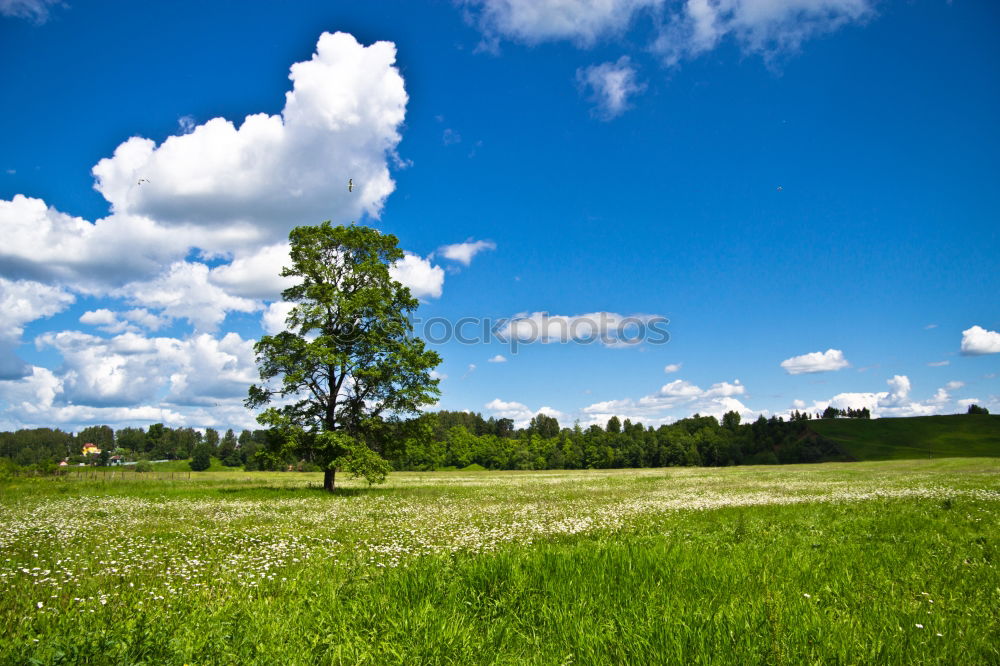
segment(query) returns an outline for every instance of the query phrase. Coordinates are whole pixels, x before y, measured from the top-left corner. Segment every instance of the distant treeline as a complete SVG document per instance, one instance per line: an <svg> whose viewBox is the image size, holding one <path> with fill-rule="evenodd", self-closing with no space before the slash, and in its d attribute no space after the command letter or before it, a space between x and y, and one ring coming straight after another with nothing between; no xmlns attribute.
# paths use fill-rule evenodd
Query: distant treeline
<svg viewBox="0 0 1000 666"><path fill-rule="evenodd" d="M613 417L604 425L562 427L556 419L539 413L525 428L516 428L512 419L488 417L477 413L444 411L423 414L413 419L386 422L372 435L371 445L398 470L432 470L475 466L496 470L569 469L800 463L848 458L835 443L818 435L808 423L814 418L871 418L867 408L840 410L830 407L820 415L794 411L788 420L774 416L744 424L736 411L727 412L720 421L713 416L695 415L658 428ZM70 464L107 464L113 454L128 460L189 459L200 451L220 459L224 465L254 470L319 469L309 461L289 456L276 456L275 435L267 430L226 431L222 436L212 428L203 433L191 428L174 429L156 423L148 428L123 428L116 431L107 425L88 427L76 435L47 428L0 432L0 458L20 467L51 468L64 459ZM82 446L90 442L102 450L100 455L82 456ZM989 413L975 405L968 413Z"/></svg>
<svg viewBox="0 0 1000 666"><path fill-rule="evenodd" d="M613 417L603 426L563 428L555 418L539 414L524 428L516 429L512 419L485 417L477 413L441 411L402 421L388 422L373 436L372 446L398 470L426 470L480 466L487 469L559 469L718 465L750 463L810 462L838 455L836 449L812 436L804 425L810 416L795 412L790 420L760 418L752 424L741 424L737 412L726 413L721 423L714 417L696 415L656 429ZM170 428L161 423L147 428L123 428L116 431L107 425L88 427L75 435L56 429L42 428L0 433L0 456L20 467L50 469L64 460L71 465L85 464L108 465L114 455L126 460L183 460L205 450L228 466L242 466L249 470L317 469L310 461L274 455L273 434L265 430L220 433L212 428L203 433L191 428ZM101 454L83 455L83 445L90 443L101 449Z"/></svg>
<svg viewBox="0 0 1000 666"><path fill-rule="evenodd" d="M0 457L19 467L42 469L54 467L64 460L70 465L87 464L108 465L114 456L120 456L124 461L189 459L199 447L206 447L226 465L256 469L257 459L256 453L268 440L270 434L267 430L243 431L237 436L231 428L221 436L217 430L209 428L203 433L192 428L171 428L159 423L151 425L148 429L128 427L115 430L106 425L85 428L75 435L58 429L42 428L20 430L13 432L0 432ZM92 444L101 450L101 454L83 455L84 444Z"/></svg>
<svg viewBox="0 0 1000 666"><path fill-rule="evenodd" d="M603 426L562 428L555 418L540 414L534 417L526 428L515 429L510 419L485 418L476 413L442 411L426 415L397 425L396 435L386 439L387 447L381 453L399 470L426 470L477 465L487 469L525 470L545 469L625 468L679 466L714 466L810 462L838 457L840 453L836 446L816 436L808 427L809 415L795 413L792 420L759 417L754 423L743 424L737 412L726 413L721 422L714 417L697 415L655 428L613 417Z"/></svg>

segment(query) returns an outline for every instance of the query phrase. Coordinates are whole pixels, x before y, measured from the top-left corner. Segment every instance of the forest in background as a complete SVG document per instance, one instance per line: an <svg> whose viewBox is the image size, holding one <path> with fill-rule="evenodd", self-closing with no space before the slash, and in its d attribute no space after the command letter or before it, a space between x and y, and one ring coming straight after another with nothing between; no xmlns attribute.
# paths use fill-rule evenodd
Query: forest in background
<svg viewBox="0 0 1000 666"><path fill-rule="evenodd" d="M556 419L539 413L525 428L515 428L512 419L485 417L478 413L445 411L424 414L412 419L384 422L372 435L372 447L398 470L433 470L476 467L500 470L641 468L645 467L796 463L845 458L839 448L809 430L810 414L794 412L789 420L760 417L752 423L742 423L739 413L729 411L720 421L713 416L696 415L656 428L613 417L604 425L562 427ZM124 461L151 460L186 460L201 452L219 459L224 465L248 469L315 471L318 467L310 460L287 454L276 455L275 435L269 430L219 431L214 429L170 428L159 422L146 429L129 427L116 430L106 425L88 427L75 434L48 428L0 432L0 457L7 465L44 471L56 468L63 460L69 465L109 465L114 457ZM837 417L868 418L867 410L836 412ZM101 453L83 455L84 444L94 444Z"/></svg>

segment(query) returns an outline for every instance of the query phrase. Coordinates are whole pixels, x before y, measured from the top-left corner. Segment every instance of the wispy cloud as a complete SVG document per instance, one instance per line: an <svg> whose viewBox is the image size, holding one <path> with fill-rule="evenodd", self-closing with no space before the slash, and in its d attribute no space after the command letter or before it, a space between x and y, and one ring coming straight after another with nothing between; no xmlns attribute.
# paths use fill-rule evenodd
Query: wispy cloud
<svg viewBox="0 0 1000 666"><path fill-rule="evenodd" d="M609 62L578 69L576 73L576 79L581 89L595 105L594 113L596 117L607 121L619 116L630 108L629 99L645 90L646 85L637 81L637 73L628 56L623 56L615 62Z"/></svg>
<svg viewBox="0 0 1000 666"><path fill-rule="evenodd" d="M49 17L49 8L53 6L64 4L59 0L0 0L0 15L10 17L26 19L39 24L45 23Z"/></svg>

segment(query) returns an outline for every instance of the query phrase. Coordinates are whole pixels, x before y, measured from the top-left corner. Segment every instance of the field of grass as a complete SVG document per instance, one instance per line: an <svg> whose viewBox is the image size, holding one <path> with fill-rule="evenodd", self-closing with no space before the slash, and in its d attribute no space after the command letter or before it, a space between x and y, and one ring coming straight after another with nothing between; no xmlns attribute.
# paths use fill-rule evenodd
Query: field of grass
<svg viewBox="0 0 1000 666"><path fill-rule="evenodd" d="M596 471L395 473L383 487L347 482L334 496L319 492L319 474L206 472L175 481L134 477L105 482L76 478L15 478L0 487L0 663L300 664L315 663L820 663L1000 663L1000 460L968 458L797 466Z"/></svg>
<svg viewBox="0 0 1000 666"><path fill-rule="evenodd" d="M882 418L871 420L847 419L828 419L809 422L810 427L821 436L834 441L852 458L858 460L894 460L927 458L1000 456L1000 415L967 415L963 414L900 418Z"/></svg>

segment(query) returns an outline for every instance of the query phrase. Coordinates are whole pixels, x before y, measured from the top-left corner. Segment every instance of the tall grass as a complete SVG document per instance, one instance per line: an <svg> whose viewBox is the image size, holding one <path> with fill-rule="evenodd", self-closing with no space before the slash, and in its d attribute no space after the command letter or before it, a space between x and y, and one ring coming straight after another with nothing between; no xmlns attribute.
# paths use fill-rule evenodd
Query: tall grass
<svg viewBox="0 0 1000 666"><path fill-rule="evenodd" d="M0 663L541 663L1000 663L1000 579L996 571L1000 479L996 461L968 460L738 470L510 474L400 475L374 494L355 486L332 498L308 487L312 479L286 477L288 488L275 485L280 475L263 475L241 482L227 474L190 483L123 484L24 480L4 490L0 519Z"/></svg>

